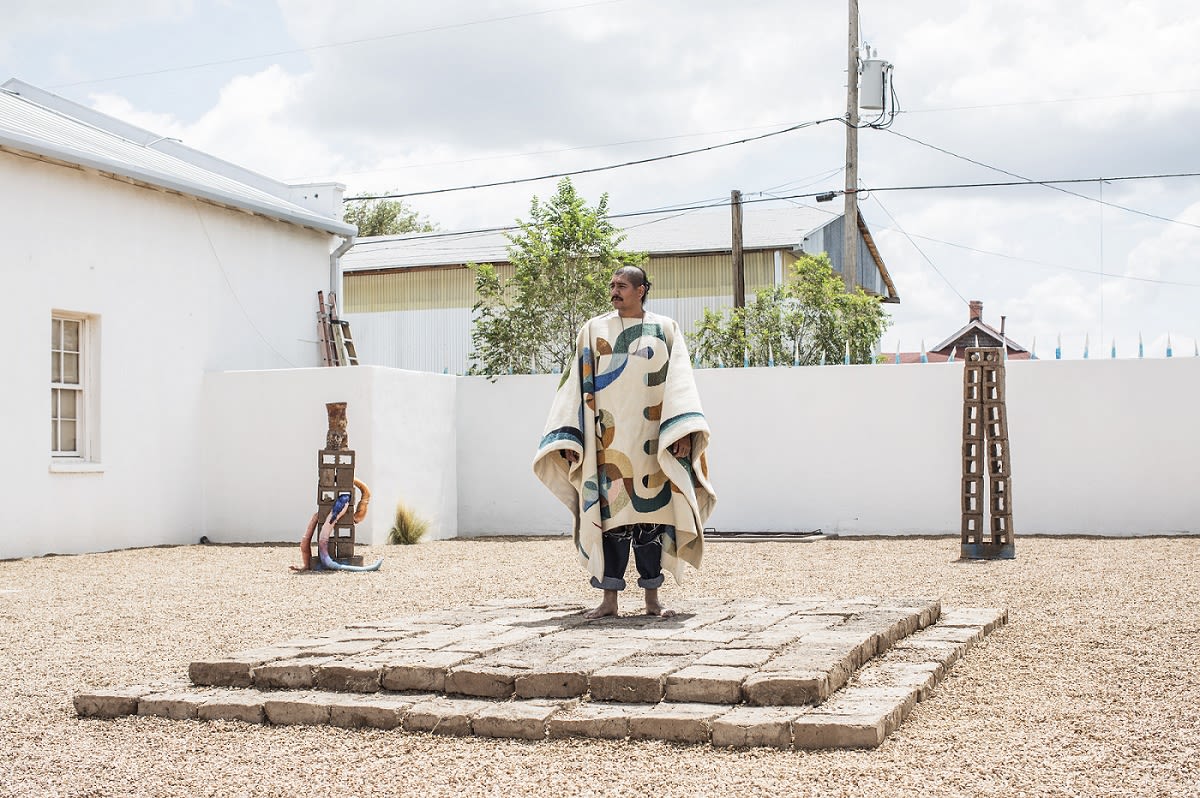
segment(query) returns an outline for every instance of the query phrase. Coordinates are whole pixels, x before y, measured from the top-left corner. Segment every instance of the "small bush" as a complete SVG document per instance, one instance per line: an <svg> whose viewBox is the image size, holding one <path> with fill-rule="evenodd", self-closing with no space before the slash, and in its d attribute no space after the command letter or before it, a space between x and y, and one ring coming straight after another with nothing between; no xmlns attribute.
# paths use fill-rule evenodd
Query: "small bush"
<svg viewBox="0 0 1200 798"><path fill-rule="evenodd" d="M397 504L394 523L389 533L389 542L393 544L409 545L418 543L428 530L429 522L415 514L407 505L402 502Z"/></svg>

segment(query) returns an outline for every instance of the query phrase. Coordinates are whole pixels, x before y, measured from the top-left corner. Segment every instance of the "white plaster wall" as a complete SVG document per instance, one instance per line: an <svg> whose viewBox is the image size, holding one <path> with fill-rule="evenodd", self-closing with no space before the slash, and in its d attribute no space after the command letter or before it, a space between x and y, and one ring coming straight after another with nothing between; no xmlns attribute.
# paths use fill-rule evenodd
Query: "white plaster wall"
<svg viewBox="0 0 1200 798"><path fill-rule="evenodd" d="M951 363L877 366L700 370L696 380L712 427L711 474L719 499L709 525L726 531L810 531L844 534L958 534L960 518L962 367ZM1193 407L1200 390L1200 358L1161 360L1030 361L1009 363L1007 374L1015 533L1120 535L1200 533L1200 494L1189 487L1191 464L1200 445L1200 428ZM481 378L462 378L459 385L459 529L461 535L552 534L569 530L569 514L531 474L530 463L558 377L544 375L503 378L492 384Z"/></svg>
<svg viewBox="0 0 1200 798"><path fill-rule="evenodd" d="M6 326L10 332L0 408L8 433L0 477L12 499L32 508L16 529L0 535L0 558L195 541L203 528L200 475L200 393L204 370L315 364L315 292L328 282L329 236L45 162L0 151L0 239L4 244L0 265L6 291ZM53 309L98 315L99 417L90 419L99 443L90 472L52 474L48 432L50 316Z"/></svg>
<svg viewBox="0 0 1200 798"><path fill-rule="evenodd" d="M204 387L203 481L206 534L215 542L258 542L299 541L317 504L317 452L324 447L327 428L326 402L346 402L350 446L356 453L356 475L373 492L368 515L355 532L360 543L385 544L398 500L402 500L430 523L429 540L457 536L457 509L455 403L456 377L362 366L357 367L214 373L206 376Z"/></svg>
<svg viewBox="0 0 1200 798"><path fill-rule="evenodd" d="M560 375L512 375L499 377L494 383L483 377L458 377L458 452L459 474L458 506L460 535L471 536L518 534L570 534L571 518L568 509L538 482L532 471L532 463Z"/></svg>

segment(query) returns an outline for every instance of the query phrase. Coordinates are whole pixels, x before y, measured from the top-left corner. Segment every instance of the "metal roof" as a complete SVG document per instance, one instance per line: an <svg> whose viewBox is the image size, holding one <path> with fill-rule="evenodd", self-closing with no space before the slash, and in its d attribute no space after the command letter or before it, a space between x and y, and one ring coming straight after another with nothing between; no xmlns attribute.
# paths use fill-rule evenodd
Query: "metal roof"
<svg viewBox="0 0 1200 798"><path fill-rule="evenodd" d="M417 233L401 236L361 237L341 261L345 271L405 268L490 262L506 262L509 242L503 231L469 232ZM627 235L621 249L654 254L682 254L732 251L732 227L729 207L688 211L671 211L611 219ZM743 205L743 250L800 249L808 236L837 219L841 214L814 207L800 206L767 208Z"/></svg>
<svg viewBox="0 0 1200 798"><path fill-rule="evenodd" d="M285 192L288 186L170 140L46 92L14 79L0 87L0 147L80 166L291 223L343 236L353 235L357 228L290 202L272 191Z"/></svg>

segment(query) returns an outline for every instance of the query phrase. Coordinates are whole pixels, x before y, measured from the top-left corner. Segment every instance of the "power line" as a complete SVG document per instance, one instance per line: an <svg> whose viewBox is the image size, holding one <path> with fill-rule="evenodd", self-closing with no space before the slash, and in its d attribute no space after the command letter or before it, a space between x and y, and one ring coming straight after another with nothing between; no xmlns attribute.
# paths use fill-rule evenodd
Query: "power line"
<svg viewBox="0 0 1200 798"><path fill-rule="evenodd" d="M1040 185L1094 183L1099 181L1115 182L1192 177L1200 177L1200 172L1188 172L1184 173L1167 173L1110 177L1099 177L1063 179L1006 181L971 183L934 184L861 188L856 190L861 193L889 191L916 191L950 189L963 189ZM845 193L840 190L831 193L835 195Z"/></svg>
<svg viewBox="0 0 1200 798"><path fill-rule="evenodd" d="M1164 285L1169 285L1193 288L1200 288L1200 283L1192 283L1129 275L1117 274L1070 266L1059 263L1054 263L978 248L963 244L914 233L906 233L897 226L895 228L884 226L879 230L895 230L904 234L909 237L940 244L979 254L1053 268L1113 279L1120 279Z"/></svg>
<svg viewBox="0 0 1200 798"><path fill-rule="evenodd" d="M1178 219L1169 218L1126 206L1105 201L1101 198L1093 197L1053 185L1048 185L1044 187L1072 196L1105 206L1110 207L1157 220L1200 229L1200 225ZM985 168L1006 175L1024 180L1030 180L1030 178L968 157L887 128L887 132L912 142L950 156Z"/></svg>
<svg viewBox="0 0 1200 798"><path fill-rule="evenodd" d="M904 114L921 113L933 113L950 111L994 109L1000 107L1008 107L1071 103L1134 98L1161 95L1197 93L1200 89L1176 89L1145 92L1126 93L1122 94L1089 96L1074 98L1057 98L1041 100L1014 101L1005 103L990 103L983 105L957 106L949 106L938 108L906 109L899 112Z"/></svg>
<svg viewBox="0 0 1200 798"><path fill-rule="evenodd" d="M909 242L934 271L963 302L965 305L970 303L963 295L932 261L928 256L899 224L878 198L870 197L874 201L893 223L898 231L905 236Z"/></svg>
<svg viewBox="0 0 1200 798"><path fill-rule="evenodd" d="M778 122L770 124L696 132L614 142L501 154L453 160L423 163L369 170L338 172L339 177L375 174L447 166L453 166L479 162L551 155L595 149L601 149L691 138L773 128L786 123Z"/></svg>
<svg viewBox="0 0 1200 798"><path fill-rule="evenodd" d="M575 5L449 24L336 42L332 42L303 47L174 67L71 82L54 85L49 88L57 89L141 77L145 77L277 57L399 38L434 32L544 15L590 7L620 3L629 0L595 0Z"/></svg>
<svg viewBox="0 0 1200 798"><path fill-rule="evenodd" d="M741 139L688 150L608 165L502 181L401 193L367 196L346 197L343 202L389 199L398 199L520 184L550 179L601 172L619 168L646 164L715 150L769 138L829 122L845 121L835 117L799 123L780 130Z"/></svg>

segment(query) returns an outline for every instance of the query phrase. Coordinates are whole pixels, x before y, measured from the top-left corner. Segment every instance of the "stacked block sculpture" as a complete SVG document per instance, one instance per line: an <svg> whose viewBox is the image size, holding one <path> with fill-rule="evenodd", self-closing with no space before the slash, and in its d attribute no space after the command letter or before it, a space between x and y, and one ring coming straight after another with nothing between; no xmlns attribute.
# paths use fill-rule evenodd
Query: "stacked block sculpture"
<svg viewBox="0 0 1200 798"><path fill-rule="evenodd" d="M964 380L961 556L967 559L1011 559L1015 557L1012 522L1011 471L1008 428L1006 414L1004 349L989 347L975 347L966 349Z"/></svg>
<svg viewBox="0 0 1200 798"><path fill-rule="evenodd" d="M348 448L346 402L326 403L328 422L326 447L318 452L318 518L321 522L328 517L339 495L349 494L353 506L354 488L355 452ZM362 557L354 555L355 543L355 532L354 511L342 515L333 528L328 541L328 555L338 563L356 566L362 566Z"/></svg>

